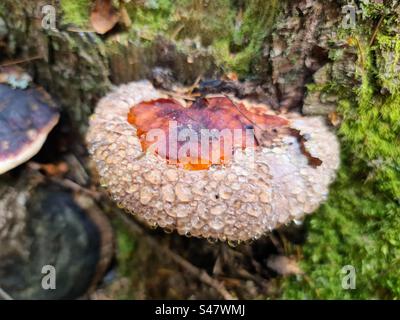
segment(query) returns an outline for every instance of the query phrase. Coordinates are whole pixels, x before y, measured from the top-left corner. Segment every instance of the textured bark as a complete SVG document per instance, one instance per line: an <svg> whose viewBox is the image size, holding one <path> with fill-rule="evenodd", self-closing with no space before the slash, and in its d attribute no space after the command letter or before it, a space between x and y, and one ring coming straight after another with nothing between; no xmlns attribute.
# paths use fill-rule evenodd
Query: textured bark
<svg viewBox="0 0 400 320"><path fill-rule="evenodd" d="M213 59L206 50L196 50L190 59L176 48L173 42L159 37L149 45L130 43L120 43L116 41L115 50L106 51L103 39L93 33L69 31L67 26L60 26L59 32L49 31L42 28L40 10L43 1L6 1L5 5L6 9L10 14L4 17L6 23L8 47L3 55L10 59L18 58L27 59L33 57L37 58L23 65L33 77L35 82L44 86L59 102L76 127L82 135L86 130L88 119L97 101L112 85L145 78L151 79L159 74L157 67L166 68L173 71L174 80L189 84L193 83L200 75L206 77L216 76L219 71L216 67ZM61 10L56 0L52 2L60 16Z"/></svg>
<svg viewBox="0 0 400 320"><path fill-rule="evenodd" d="M167 80L176 81L186 84L193 84L198 77L208 78L222 76L222 69L213 53L203 47L181 50L184 41L176 42L167 39L166 35L161 35L149 43L127 40L116 40L112 51L105 44L106 36L99 36L93 33L81 32L62 23L61 9L56 0L51 2L57 9L58 32L43 29L41 23L40 5L42 1L17 1L6 0L5 5L6 11L12 13L4 17L8 33L8 46L5 54L8 59L38 57L38 59L23 64L33 76L35 81L45 87L61 104L81 133L85 132L88 118L96 102L112 85L145 78ZM284 2L279 8L280 12L273 28L273 35L264 39L264 55L251 75L259 85L261 91L274 100L276 105L287 108L298 108L302 106L305 90L305 84L311 81L312 74L328 61L329 41L335 41L335 31L340 17L340 8L336 2L300 0ZM118 38L118 29L115 34L108 36Z"/></svg>

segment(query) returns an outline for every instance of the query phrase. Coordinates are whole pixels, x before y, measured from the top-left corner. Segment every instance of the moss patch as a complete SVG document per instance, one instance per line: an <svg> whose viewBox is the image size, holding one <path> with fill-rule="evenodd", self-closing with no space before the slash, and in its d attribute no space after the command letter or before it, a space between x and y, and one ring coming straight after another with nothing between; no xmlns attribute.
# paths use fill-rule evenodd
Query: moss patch
<svg viewBox="0 0 400 320"><path fill-rule="evenodd" d="M132 237L132 234L126 228L121 221L116 220L114 223L114 230L116 230L117 254L118 265L118 269L119 275L123 277L130 276L132 272L131 264L135 259L134 255L135 255L137 246L136 239Z"/></svg>
<svg viewBox="0 0 400 320"><path fill-rule="evenodd" d="M258 60L261 56L264 41L271 32L272 27L280 7L277 0L268 1L268 4L260 0L255 1L246 1L244 7L240 9L237 17L235 26L232 33L229 42L222 39L215 44L216 55L220 63L225 65L226 69L235 71L240 75L247 75L252 71L257 73L256 69Z"/></svg>
<svg viewBox="0 0 400 320"><path fill-rule="evenodd" d="M181 40L188 39L194 39L198 38L202 46L206 47L213 45L217 41L221 39L230 39L232 35L234 27L235 9L232 5L230 0L216 0L212 1L192 0L180 0L174 11L174 15L172 17L172 27L171 32L175 34L177 38Z"/></svg>
<svg viewBox="0 0 400 320"><path fill-rule="evenodd" d="M365 183L365 172L359 172L359 163L349 160L341 170L336 183L332 186L329 200L312 218L307 220L308 236L307 242L303 249L304 259L301 266L307 275L290 278L285 282L282 289L286 298L310 299L315 298L341 299L384 298L391 299L400 297L400 270L397 266L400 262L400 240L398 231L400 227L400 208L398 203L377 192L373 183ZM343 290L342 285L342 279L344 275L341 271L345 265L352 265L356 271L356 290Z"/></svg>
<svg viewBox="0 0 400 320"><path fill-rule="evenodd" d="M307 220L309 232L307 241L303 248L304 257L302 265L306 275L284 280L283 295L287 298L382 298L387 299L400 298L400 124L400 96L398 88L395 84L398 78L398 49L400 44L397 34L392 29L393 24L399 22L395 12L390 12L372 3L370 7L363 7L366 17L364 23L347 35L358 51L357 76L361 84L359 88L352 88L333 83L327 86L342 97L338 110L343 119L339 132L343 148L343 164L336 183L332 186L328 202L314 215ZM342 268L348 264L356 268L356 290L346 290L342 288ZM371 25L376 26L383 15L384 17L374 40ZM313 90L322 89L313 86Z"/></svg>
<svg viewBox="0 0 400 320"><path fill-rule="evenodd" d="M133 1L126 4L126 8L129 15L132 21L132 30L136 32L141 34L149 39L153 38L159 34L165 33L168 31L170 22L169 21L174 9L174 3L170 0L154 0L150 1L145 1L143 5L138 5Z"/></svg>
<svg viewBox="0 0 400 320"><path fill-rule="evenodd" d="M131 42L142 40L153 41L158 35L174 41L178 47L186 48L189 41L194 48L201 47L211 51L218 65L227 72L234 71L241 76L249 75L254 70L258 60L261 56L263 41L269 35L276 15L280 7L278 0L271 0L266 3L261 0L252 1L248 0L241 1L227 0L179 0L175 1L167 0L149 0L145 1L132 1L124 5L133 24L124 37L128 37ZM89 26L90 0L66 0L61 3L63 14L63 23L72 24L84 28Z"/></svg>
<svg viewBox="0 0 400 320"><path fill-rule="evenodd" d="M64 0L60 3L63 14L63 22L73 24L79 27L87 27L89 19L90 12L92 1L88 0Z"/></svg>
<svg viewBox="0 0 400 320"><path fill-rule="evenodd" d="M0 3L0 17L3 17L4 16L6 11L5 8L4 4Z"/></svg>
<svg viewBox="0 0 400 320"><path fill-rule="evenodd" d="M399 34L392 36L384 35L380 34L377 38L377 49L379 53L377 56L378 78L382 87L386 89L393 94L400 94L400 36Z"/></svg>

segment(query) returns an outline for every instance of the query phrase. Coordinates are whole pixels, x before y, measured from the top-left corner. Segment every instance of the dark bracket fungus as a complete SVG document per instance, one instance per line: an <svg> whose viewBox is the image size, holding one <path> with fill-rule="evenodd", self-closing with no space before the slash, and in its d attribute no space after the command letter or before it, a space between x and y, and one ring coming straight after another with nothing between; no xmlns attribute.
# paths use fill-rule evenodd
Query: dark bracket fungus
<svg viewBox="0 0 400 320"><path fill-rule="evenodd" d="M100 101L91 119L87 140L89 151L96 164L102 186L106 186L112 197L120 206L145 219L149 224L176 230L181 234L235 241L257 238L267 231L312 212L327 198L329 185L334 179L339 163L339 144L336 137L325 124L322 117L304 117L295 113L277 115L266 105L221 95L209 95L193 101L184 100L157 90L147 80L120 86ZM175 131L171 131L171 124L175 125Z"/></svg>
<svg viewBox="0 0 400 320"><path fill-rule="evenodd" d="M77 299L94 290L96 285L103 276L114 254L112 229L107 218L89 196L75 194L55 183L24 170L18 178L4 177L0 182L0 278L1 288L14 299ZM42 267L49 264L56 269L56 287L52 290L45 290L42 286Z"/></svg>
<svg viewBox="0 0 400 320"><path fill-rule="evenodd" d="M26 90L18 89L14 89L6 85L0 84L0 175L28 160L32 157L39 151L46 139L48 134L58 122L59 118L59 114L58 110L47 93L43 90L38 88L31 88Z"/></svg>

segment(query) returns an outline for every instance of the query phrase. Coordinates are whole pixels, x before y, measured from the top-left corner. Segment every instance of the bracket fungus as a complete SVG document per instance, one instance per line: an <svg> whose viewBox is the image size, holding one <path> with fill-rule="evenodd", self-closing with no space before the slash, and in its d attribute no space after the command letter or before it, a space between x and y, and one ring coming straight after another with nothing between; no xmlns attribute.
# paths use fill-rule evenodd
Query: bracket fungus
<svg viewBox="0 0 400 320"><path fill-rule="evenodd" d="M32 170L23 170L18 177L1 177L0 182L0 280L2 289L14 299L76 299L93 291L105 272L114 254L112 229L108 219L89 196L81 194L76 194L44 177L38 177ZM42 279L44 266L49 264L54 267L56 272L56 286L49 290L44 290ZM51 274L49 270L45 270L47 275ZM47 285L51 284L46 280Z"/></svg>
<svg viewBox="0 0 400 320"><path fill-rule="evenodd" d="M19 89L15 89L0 83L0 175L12 169L33 157L41 148L45 141L48 134L58 122L59 118L58 108L54 104L50 97L43 89L37 88L30 88L25 90Z"/></svg>
<svg viewBox="0 0 400 320"><path fill-rule="evenodd" d="M202 96L192 101L180 99L177 95L156 90L147 80L122 85L100 100L91 119L87 139L89 151L96 165L103 186L107 187L114 201L127 210L144 218L149 224L195 236L222 240L239 241L257 238L268 231L314 211L327 196L329 184L334 180L339 163L339 144L336 137L325 124L322 117L304 117L295 113L277 115L268 106L223 95Z"/></svg>

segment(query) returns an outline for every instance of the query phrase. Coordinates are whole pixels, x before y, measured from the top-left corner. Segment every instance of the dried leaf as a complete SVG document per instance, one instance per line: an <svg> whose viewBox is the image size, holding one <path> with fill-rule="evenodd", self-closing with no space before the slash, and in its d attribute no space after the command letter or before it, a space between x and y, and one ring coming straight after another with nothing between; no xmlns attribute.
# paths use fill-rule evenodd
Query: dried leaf
<svg viewBox="0 0 400 320"><path fill-rule="evenodd" d="M228 80L234 81L238 81L239 78L237 73L233 72L230 72L225 75Z"/></svg>
<svg viewBox="0 0 400 320"><path fill-rule="evenodd" d="M302 274L303 274L303 272L299 266L296 260L290 258L285 256L279 255L273 255L268 258L267 262L267 266L279 274L283 275Z"/></svg>
<svg viewBox="0 0 400 320"><path fill-rule="evenodd" d="M328 114L328 118L331 124L336 127L340 125L342 119L340 117L337 112L332 112Z"/></svg>
<svg viewBox="0 0 400 320"><path fill-rule="evenodd" d="M113 7L111 0L96 0L95 4L92 10L90 17L90 21L96 33L104 34L112 29L116 24L119 20L119 14L118 10Z"/></svg>
<svg viewBox="0 0 400 320"><path fill-rule="evenodd" d="M332 125L336 127L340 125L341 121L341 119L337 112L332 112L328 114L329 121L330 121Z"/></svg>
<svg viewBox="0 0 400 320"><path fill-rule="evenodd" d="M125 6L121 6L120 11L120 20L123 25L127 28L129 28L132 24L132 22L126 9Z"/></svg>
<svg viewBox="0 0 400 320"><path fill-rule="evenodd" d="M29 161L29 167L35 170L41 170L48 176L62 176L69 171L69 167L67 163L65 162L60 162L56 164L50 163L46 164L42 164L31 161L30 163Z"/></svg>

